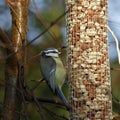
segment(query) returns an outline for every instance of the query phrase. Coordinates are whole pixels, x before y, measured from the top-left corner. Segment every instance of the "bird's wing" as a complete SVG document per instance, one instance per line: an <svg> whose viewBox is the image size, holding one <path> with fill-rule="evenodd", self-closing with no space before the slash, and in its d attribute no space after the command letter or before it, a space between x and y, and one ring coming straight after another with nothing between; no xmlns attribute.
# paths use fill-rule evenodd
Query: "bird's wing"
<svg viewBox="0 0 120 120"><path fill-rule="evenodd" d="M48 57L49 58L41 58L42 63L41 61L40 64L41 71L43 75L43 76L51 89L52 89L55 94L55 87L56 83L55 82L55 78L56 64L54 60L52 58Z"/></svg>

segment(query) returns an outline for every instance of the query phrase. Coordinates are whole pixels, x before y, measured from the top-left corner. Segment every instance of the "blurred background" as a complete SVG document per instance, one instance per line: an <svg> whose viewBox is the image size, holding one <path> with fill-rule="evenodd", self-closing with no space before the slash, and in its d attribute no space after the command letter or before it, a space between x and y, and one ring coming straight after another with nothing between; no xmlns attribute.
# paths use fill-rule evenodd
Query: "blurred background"
<svg viewBox="0 0 120 120"><path fill-rule="evenodd" d="M26 68L26 84L28 84L30 88L35 87L42 78L40 71L39 62L39 53L44 49L48 47L55 47L59 49L63 46L66 46L66 29L65 16L64 16L47 32L27 47ZM49 26L49 24L62 14L65 10L65 4L64 0L31 0L29 8L28 25L27 41L29 42L32 40L45 29ZM109 51L110 65L112 69L111 72L112 91L113 97L113 112L120 115L120 91L120 65L118 64L118 60L116 48L116 45L112 36L111 33L108 33L108 41ZM108 0L108 24L118 39L119 41L120 37L120 0ZM11 38L11 18L9 9L5 2L5 0L1 0L0 3L0 27L4 30L6 31L10 38ZM59 109L54 105L45 104L44 106L45 106L47 105L49 109L54 110L53 112L46 109L44 112L46 112L46 117L50 119L48 120L53 120L57 118L57 120L63 120L68 116L68 112L67 111L63 109ZM46 84L46 83L42 82L36 89L35 92L36 96L52 98L57 97L53 95ZM5 50L1 46L0 49L0 84L4 83L4 72L5 62L4 58L5 54ZM34 104L28 104L28 110L31 120L37 120L39 119L39 115ZM4 86L0 86L0 115L1 113L3 104L4 92ZM65 66L66 64L66 49L61 50L61 58ZM67 98L67 81L63 87L64 92ZM58 116L53 113L54 111L58 114L60 115Z"/></svg>

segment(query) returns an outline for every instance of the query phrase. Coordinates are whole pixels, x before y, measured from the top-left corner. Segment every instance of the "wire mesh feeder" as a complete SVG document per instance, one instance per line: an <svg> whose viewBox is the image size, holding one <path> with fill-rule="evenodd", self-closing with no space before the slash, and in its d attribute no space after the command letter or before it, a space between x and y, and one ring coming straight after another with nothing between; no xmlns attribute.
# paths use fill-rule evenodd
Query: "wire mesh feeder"
<svg viewBox="0 0 120 120"><path fill-rule="evenodd" d="M111 92L110 71L109 61L108 57L107 38L107 0L66 0L66 10L68 10L66 17L67 17L67 29L68 51L68 61L69 83L70 92L69 97L69 101L72 108L70 112L70 120L112 120L112 113Z"/></svg>

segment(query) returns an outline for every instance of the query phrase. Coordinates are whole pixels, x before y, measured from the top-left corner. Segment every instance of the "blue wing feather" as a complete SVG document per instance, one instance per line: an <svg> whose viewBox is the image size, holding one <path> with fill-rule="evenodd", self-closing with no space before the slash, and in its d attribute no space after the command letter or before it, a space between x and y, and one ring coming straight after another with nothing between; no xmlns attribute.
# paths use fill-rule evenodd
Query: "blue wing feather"
<svg viewBox="0 0 120 120"><path fill-rule="evenodd" d="M41 57L40 64L41 71L43 75L43 76L51 89L52 89L52 90L55 94L55 84L56 86L55 82L55 78L56 64L54 60L50 57Z"/></svg>

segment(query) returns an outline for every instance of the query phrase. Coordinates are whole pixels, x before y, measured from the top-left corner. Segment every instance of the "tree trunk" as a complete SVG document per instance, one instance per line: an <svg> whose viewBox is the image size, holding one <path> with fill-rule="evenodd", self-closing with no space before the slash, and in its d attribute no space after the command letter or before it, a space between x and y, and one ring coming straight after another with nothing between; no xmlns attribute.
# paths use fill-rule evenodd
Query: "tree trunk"
<svg viewBox="0 0 120 120"><path fill-rule="evenodd" d="M67 29L68 51L68 64L69 78L70 86L69 84L70 90L69 99L72 109L70 112L70 120L98 120L96 119L103 120L112 120L112 113L111 92L110 70L108 55L107 36L107 9L108 5L107 0L66 0L66 10L70 9L67 14Z"/></svg>
<svg viewBox="0 0 120 120"><path fill-rule="evenodd" d="M6 86L5 90L4 107L3 119L6 120L19 120L20 118L21 109L22 97L22 93L21 95L22 89L22 85L24 81L24 71L25 53L25 46L27 27L27 17L29 0L6 0L7 3L10 8L11 12L12 20L12 37L10 49L7 49L7 55L9 56L6 61L6 67L5 74ZM13 52L14 50L14 54Z"/></svg>

